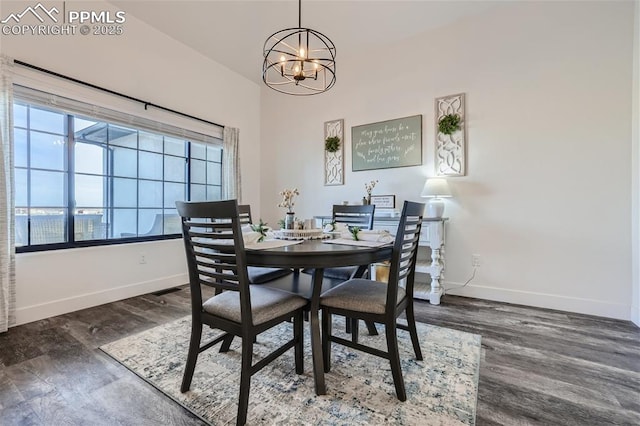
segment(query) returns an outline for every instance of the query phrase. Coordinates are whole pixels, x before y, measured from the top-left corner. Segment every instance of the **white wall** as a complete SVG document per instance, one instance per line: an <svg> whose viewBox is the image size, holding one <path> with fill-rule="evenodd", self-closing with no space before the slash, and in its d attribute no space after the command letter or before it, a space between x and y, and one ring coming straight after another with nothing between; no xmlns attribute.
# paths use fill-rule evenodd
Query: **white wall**
<svg viewBox="0 0 640 426"><path fill-rule="evenodd" d="M632 301L631 320L640 327L640 2L636 0L635 3L634 15L633 78L632 101L632 212L631 218L632 234Z"/></svg>
<svg viewBox="0 0 640 426"><path fill-rule="evenodd" d="M338 56L338 80L335 87L325 94L306 98L290 97L262 88L262 140L265 147L262 177L262 217L274 224L283 213L276 206L280 189L297 186L301 193L296 211L299 217L330 213L332 202L361 200L365 182L375 178L380 181L374 192L380 194L396 194L399 207L405 200L418 200L425 176L433 174L434 98L465 91L467 98L468 154L468 176L449 179L456 197L448 203L447 267L445 285L452 288L470 277L471 253L480 254L482 264L470 286L450 293L626 319L631 318L631 109L633 2L586 3L510 2L471 18L408 40L355 56ZM351 173L350 136L346 139L346 185L323 187L323 122L344 117L348 135L352 126L423 113L423 166Z"/></svg>
<svg viewBox="0 0 640 426"><path fill-rule="evenodd" d="M229 126L240 128L241 146L240 156L245 199L259 202L260 106L260 91L258 85L204 57L127 14L124 34L120 36L2 36L0 48L2 53L26 62L163 106ZM184 255L180 240L17 255L17 321L22 323L187 282ZM111 5L101 2L86 4L88 10L116 10ZM137 262L140 253L145 253L147 263L142 265ZM3 12L10 8L5 4Z"/></svg>

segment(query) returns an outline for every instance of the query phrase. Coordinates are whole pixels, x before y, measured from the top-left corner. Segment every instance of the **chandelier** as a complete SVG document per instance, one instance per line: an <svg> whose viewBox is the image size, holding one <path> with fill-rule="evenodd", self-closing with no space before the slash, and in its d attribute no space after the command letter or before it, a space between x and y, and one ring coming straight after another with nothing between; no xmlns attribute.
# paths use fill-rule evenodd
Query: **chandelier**
<svg viewBox="0 0 640 426"><path fill-rule="evenodd" d="M290 28L279 31L268 37L264 44L263 53L264 59L262 76L266 85L279 92L292 95L313 95L328 91L336 82L335 65L336 47L326 35L312 29L301 27L301 0L299 0L299 19L297 28Z"/></svg>

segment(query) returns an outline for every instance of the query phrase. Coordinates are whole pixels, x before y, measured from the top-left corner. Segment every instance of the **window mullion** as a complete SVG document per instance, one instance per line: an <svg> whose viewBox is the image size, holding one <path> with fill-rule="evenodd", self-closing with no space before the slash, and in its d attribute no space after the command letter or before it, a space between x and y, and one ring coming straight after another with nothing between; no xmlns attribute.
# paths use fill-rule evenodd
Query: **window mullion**
<svg viewBox="0 0 640 426"><path fill-rule="evenodd" d="M31 200L32 196L31 185L31 108L32 107L28 106L27 111L27 246L31 246L32 241L31 232Z"/></svg>
<svg viewBox="0 0 640 426"><path fill-rule="evenodd" d="M66 115L67 139L67 203L67 227L68 231L67 240L70 244L75 242L75 166L74 149L75 145L74 130L74 123L72 115Z"/></svg>
<svg viewBox="0 0 640 426"><path fill-rule="evenodd" d="M187 170L186 175L187 187L186 200L191 201L191 150L192 142L188 141L186 145L187 153L186 159Z"/></svg>

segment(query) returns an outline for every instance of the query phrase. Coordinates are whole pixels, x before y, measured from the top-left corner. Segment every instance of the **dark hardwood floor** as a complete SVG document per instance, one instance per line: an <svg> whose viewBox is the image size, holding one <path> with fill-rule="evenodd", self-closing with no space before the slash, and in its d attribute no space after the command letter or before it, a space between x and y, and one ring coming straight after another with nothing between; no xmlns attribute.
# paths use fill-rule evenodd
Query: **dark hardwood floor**
<svg viewBox="0 0 640 426"><path fill-rule="evenodd" d="M483 335L477 417L477 425L603 425L607 424L640 425L640 329L629 322L452 296L446 296L439 307L419 301L416 308L418 321ZM188 288L184 287L179 291L161 295L145 295L12 328L0 336L0 425L200 425L199 420L97 349L101 345L189 314Z"/></svg>

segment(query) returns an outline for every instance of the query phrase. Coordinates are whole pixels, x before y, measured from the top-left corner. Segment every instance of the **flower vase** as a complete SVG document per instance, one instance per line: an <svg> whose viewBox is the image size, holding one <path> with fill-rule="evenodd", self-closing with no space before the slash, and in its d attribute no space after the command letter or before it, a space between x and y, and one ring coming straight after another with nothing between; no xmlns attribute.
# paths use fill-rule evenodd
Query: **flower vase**
<svg viewBox="0 0 640 426"><path fill-rule="evenodd" d="M284 229L294 229L295 217L295 213L293 212L286 212L284 223Z"/></svg>
<svg viewBox="0 0 640 426"><path fill-rule="evenodd" d="M371 194L367 195L366 202L367 205L371 205L371 195L369 195Z"/></svg>

